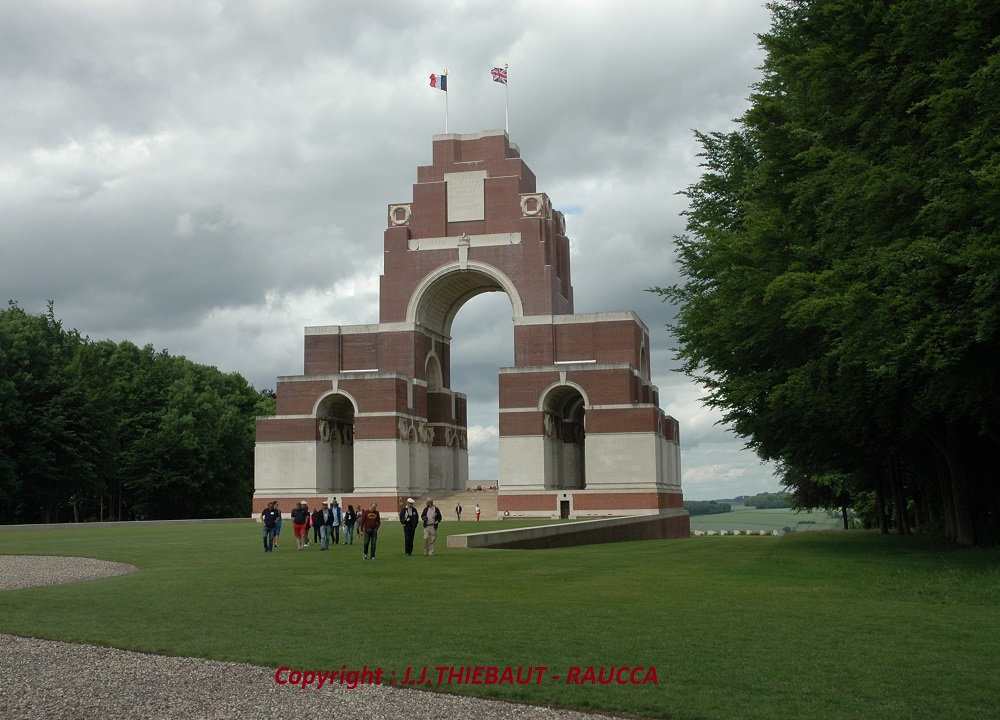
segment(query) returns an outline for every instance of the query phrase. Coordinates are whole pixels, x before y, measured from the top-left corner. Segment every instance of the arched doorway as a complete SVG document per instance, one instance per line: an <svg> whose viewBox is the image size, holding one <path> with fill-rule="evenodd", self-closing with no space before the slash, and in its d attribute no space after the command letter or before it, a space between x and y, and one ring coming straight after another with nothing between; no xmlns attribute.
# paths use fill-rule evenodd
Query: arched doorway
<svg viewBox="0 0 1000 720"><path fill-rule="evenodd" d="M548 391L542 402L544 427L545 485L546 489L586 489L585 449L585 398L578 388L568 385L559 385Z"/></svg>
<svg viewBox="0 0 1000 720"><path fill-rule="evenodd" d="M496 485L499 481L499 401L498 368L514 366L513 324L511 320L512 307L507 297L499 292L488 292L475 297L464 304L452 323L450 349L452 387L467 396L467 429L469 441L468 464L469 485Z"/></svg>
<svg viewBox="0 0 1000 720"><path fill-rule="evenodd" d="M453 326L460 311L471 302L478 307L483 300L493 306L486 324L493 328L502 316L510 320L523 316L522 299L513 281L502 271L488 263L469 262L465 263L446 263L426 275L418 284L408 302L406 318L433 339L432 349L423 362L427 397L427 425L431 435L429 451L424 455L409 452L409 472L411 487L423 483L432 491L465 489L470 478L468 398L463 392L463 382L489 382L492 389L496 387L496 370L503 361L513 362L513 325L509 325L508 346L503 358L492 357L490 373L482 366L476 369L474 378L467 372L454 383L453 346ZM493 469L492 477L484 467L475 468L478 479L498 483L499 473L494 449L487 466ZM489 424L499 437L498 394L493 394L494 411ZM473 330L460 323L458 331L464 333ZM458 347L463 356L468 349L460 340ZM498 299L481 298L484 294Z"/></svg>
<svg viewBox="0 0 1000 720"><path fill-rule="evenodd" d="M500 292L505 293L510 303L513 318L523 317L523 305L521 296L513 281L503 272L494 266L480 262L471 262L464 265L457 263L448 263L432 271L418 284L409 301L406 313L407 321L416 323L430 331L446 337L450 336L452 324L458 312L467 301L483 293Z"/></svg>
<svg viewBox="0 0 1000 720"><path fill-rule="evenodd" d="M319 401L316 412L320 438L320 450L317 457L317 488L333 494L350 493L354 491L354 424L355 408L351 399L344 394L334 393L324 397Z"/></svg>

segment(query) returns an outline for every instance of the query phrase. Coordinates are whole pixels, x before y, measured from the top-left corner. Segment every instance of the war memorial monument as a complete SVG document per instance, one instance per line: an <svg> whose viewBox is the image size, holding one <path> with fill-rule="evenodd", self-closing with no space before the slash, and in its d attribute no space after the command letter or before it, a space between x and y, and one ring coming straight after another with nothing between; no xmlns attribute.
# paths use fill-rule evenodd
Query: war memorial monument
<svg viewBox="0 0 1000 720"><path fill-rule="evenodd" d="M503 292L510 301L514 328L514 367L499 368L499 450L498 511L503 517L592 518L615 516L661 516L668 536L688 536L689 518L681 503L679 423L659 408L658 390L650 381L648 329L634 312L575 314L570 272L570 251L564 217L536 187L536 178L504 130L433 136L433 164L418 168L411 201L388 205L378 325L306 327L303 375L277 378L277 414L257 419L254 515L270 500L319 502L336 497L344 505L366 506L376 500L383 511L395 511L407 500L465 489L468 481L467 398L451 387L450 350L452 322L464 303L483 292Z"/></svg>

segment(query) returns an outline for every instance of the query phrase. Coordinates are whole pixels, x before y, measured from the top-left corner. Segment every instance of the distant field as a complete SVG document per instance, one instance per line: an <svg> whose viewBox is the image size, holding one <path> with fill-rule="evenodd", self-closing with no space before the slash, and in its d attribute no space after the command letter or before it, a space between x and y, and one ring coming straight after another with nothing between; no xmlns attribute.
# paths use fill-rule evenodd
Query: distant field
<svg viewBox="0 0 1000 720"><path fill-rule="evenodd" d="M841 516L828 517L825 511L815 511L811 513L801 512L797 513L789 509L774 509L760 510L743 506L733 506L732 512L719 514L695 516L691 517L691 529L704 531L737 530L781 530L787 527L797 532L817 530L841 530L843 526Z"/></svg>

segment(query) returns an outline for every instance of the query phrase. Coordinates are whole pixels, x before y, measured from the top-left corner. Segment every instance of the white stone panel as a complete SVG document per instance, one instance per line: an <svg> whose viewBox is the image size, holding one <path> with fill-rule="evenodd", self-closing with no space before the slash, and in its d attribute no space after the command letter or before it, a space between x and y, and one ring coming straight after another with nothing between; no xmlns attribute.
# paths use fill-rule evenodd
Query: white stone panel
<svg viewBox="0 0 1000 720"><path fill-rule="evenodd" d="M518 490L544 490L545 466L547 455L543 436L499 437L499 474L502 484L502 489L506 494Z"/></svg>
<svg viewBox="0 0 1000 720"><path fill-rule="evenodd" d="M663 459L660 445L663 439L655 433L605 433L588 435L586 441L586 490L620 491L625 490L666 490L668 482L663 473Z"/></svg>
<svg viewBox="0 0 1000 720"><path fill-rule="evenodd" d="M677 443L667 440L664 438L660 438L661 452L660 451L661 462L661 475L663 480L671 490L681 491L681 466L680 447Z"/></svg>
<svg viewBox="0 0 1000 720"><path fill-rule="evenodd" d="M429 476L428 489L436 491L457 489L456 465L455 458L459 451L458 447L448 447L434 446L429 449Z"/></svg>
<svg viewBox="0 0 1000 720"><path fill-rule="evenodd" d="M317 494L316 482L317 470L317 443L312 441L278 442L257 443L255 447L255 493L260 496L286 496L292 494Z"/></svg>
<svg viewBox="0 0 1000 720"><path fill-rule="evenodd" d="M392 439L390 440L356 440L354 446L355 478L355 494L396 494L400 485L406 486L408 482L409 450L407 442Z"/></svg>
<svg viewBox="0 0 1000 720"><path fill-rule="evenodd" d="M485 205L484 182L488 175L488 171L470 171L455 173L444 173L447 189L447 222L477 221L485 220Z"/></svg>
<svg viewBox="0 0 1000 720"><path fill-rule="evenodd" d="M508 232L466 236L468 247L483 247L512 245L521 243L522 235L518 232ZM462 237L453 236L451 237L415 238L408 240L408 249L412 251L439 250L447 250L460 248Z"/></svg>
<svg viewBox="0 0 1000 720"><path fill-rule="evenodd" d="M409 442L407 450L408 464L406 472L401 475L401 482L397 489L400 494L422 494L427 490L429 483L429 446L422 442Z"/></svg>
<svg viewBox="0 0 1000 720"><path fill-rule="evenodd" d="M339 469L338 464L330 445L327 441L317 444L316 461L316 480L317 492L320 494L331 494L334 490L334 479Z"/></svg>
<svg viewBox="0 0 1000 720"><path fill-rule="evenodd" d="M455 459L456 465L456 476L454 490L465 490L469 485L469 469L468 450L459 448Z"/></svg>

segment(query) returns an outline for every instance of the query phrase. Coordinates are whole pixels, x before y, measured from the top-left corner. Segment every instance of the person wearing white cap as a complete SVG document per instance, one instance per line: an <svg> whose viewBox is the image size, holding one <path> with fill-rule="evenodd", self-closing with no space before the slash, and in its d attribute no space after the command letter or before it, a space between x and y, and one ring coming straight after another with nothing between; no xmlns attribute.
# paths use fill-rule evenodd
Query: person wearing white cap
<svg viewBox="0 0 1000 720"><path fill-rule="evenodd" d="M414 506L414 498L408 498L405 507L399 511L399 521L403 525L404 535L404 551L406 556L411 556L413 551L414 538L419 519L419 515Z"/></svg>

